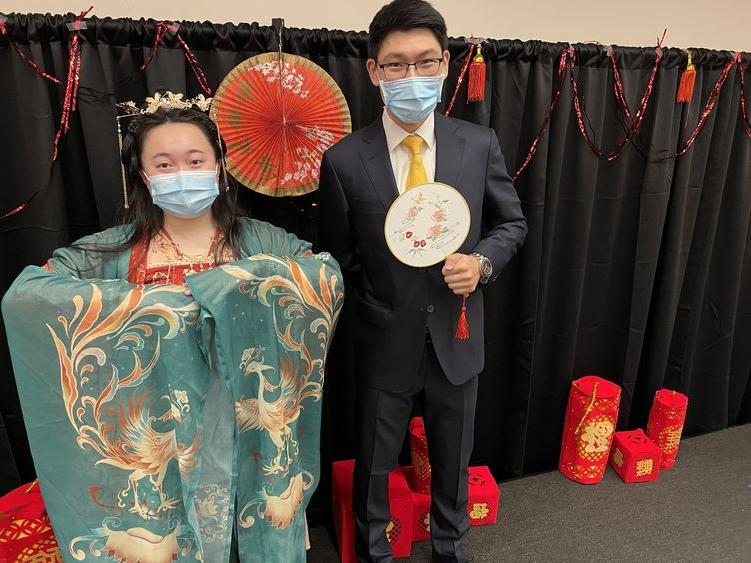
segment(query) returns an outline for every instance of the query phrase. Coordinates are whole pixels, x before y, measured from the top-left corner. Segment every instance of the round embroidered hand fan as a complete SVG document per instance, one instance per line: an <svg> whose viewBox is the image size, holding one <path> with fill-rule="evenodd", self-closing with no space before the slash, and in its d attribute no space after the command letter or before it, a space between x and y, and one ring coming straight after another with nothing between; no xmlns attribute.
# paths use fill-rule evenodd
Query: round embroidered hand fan
<svg viewBox="0 0 751 563"><path fill-rule="evenodd" d="M414 187L397 198L388 211L384 226L386 242L393 255L404 264L415 267L426 267L434 265L444 260L459 249L465 241L471 227L471 214L467 203L462 194L452 187L437 181Z"/></svg>
<svg viewBox="0 0 751 563"><path fill-rule="evenodd" d="M317 189L320 163L324 151L351 131L351 120L348 106L342 92L332 78L320 67L303 57L285 54L272 53L266 53L248 59L237 66L224 78L214 97L211 108L211 114L227 144L227 169L239 182L258 192L277 197L307 194Z"/></svg>

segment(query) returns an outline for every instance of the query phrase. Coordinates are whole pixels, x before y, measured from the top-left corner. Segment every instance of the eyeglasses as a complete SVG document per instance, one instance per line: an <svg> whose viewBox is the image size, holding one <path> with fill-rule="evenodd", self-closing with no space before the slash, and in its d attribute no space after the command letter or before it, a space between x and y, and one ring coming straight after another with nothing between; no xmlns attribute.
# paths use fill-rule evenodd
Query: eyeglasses
<svg viewBox="0 0 751 563"><path fill-rule="evenodd" d="M410 67L414 66L416 74L420 76L431 76L437 74L440 69L440 65L443 60L442 58L432 58L418 61L414 63L395 62L391 63L378 64L385 74L386 78L395 79L406 77Z"/></svg>

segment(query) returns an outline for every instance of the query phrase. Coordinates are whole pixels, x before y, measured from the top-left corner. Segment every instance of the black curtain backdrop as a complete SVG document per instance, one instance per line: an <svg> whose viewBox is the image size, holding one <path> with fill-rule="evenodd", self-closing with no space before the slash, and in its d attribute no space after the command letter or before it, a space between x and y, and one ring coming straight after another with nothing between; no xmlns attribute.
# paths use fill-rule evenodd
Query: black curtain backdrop
<svg viewBox="0 0 751 563"><path fill-rule="evenodd" d="M675 91L687 58L681 50L668 49L661 64L652 100L638 140L614 163L596 159L579 135L567 84L534 161L516 183L530 227L526 244L496 284L486 290L487 362L481 377L473 464L488 464L499 480L556 468L567 394L572 379L595 373L623 386L619 429L644 427L655 390L665 386L688 394L690 401L685 434L706 432L751 420L751 246L748 239L751 214L751 140L746 136L738 113L740 86L733 73L723 88L715 110L692 150L682 157L657 164L656 157L676 151L698 119L699 111L731 53L693 49L698 75L693 103L676 105ZM169 36L148 71L139 70L151 49L156 21L90 18L82 35L82 65L78 108L56 164L51 168L51 151L64 90L38 77L0 37L0 210L11 209L41 187L51 186L20 214L0 222L0 292L4 292L25 264L42 264L54 248L116 223L122 207L114 103L142 99L163 88L193 96L201 92L177 42ZM466 105L463 88L451 115L495 128L511 171L517 170L542 122L554 88L560 44L492 40L486 48L489 91L484 103ZM334 76L348 100L355 130L379 117L383 106L365 71L366 33L286 28L282 41L286 51L310 58ZM330 506L328 477L330 461L351 457L354 450L354 398L357 378L353 361L349 310L345 308L331 356L324 400L322 484L312 506L314 514ZM181 33L196 55L212 89L236 65L251 55L278 49L273 28L263 26L183 22ZM613 74L604 47L577 44L578 76L595 141L609 150L624 135L613 93ZM0 338L0 493L35 477L3 332ZM63 80L71 34L65 26L74 16L10 15L6 25L12 38L43 68ZM243 201L254 214L315 242L315 194L295 199L274 199L242 189ZM654 48L616 48L629 106L635 110L654 60ZM444 98L449 98L468 48L462 39L450 40L452 63Z"/></svg>

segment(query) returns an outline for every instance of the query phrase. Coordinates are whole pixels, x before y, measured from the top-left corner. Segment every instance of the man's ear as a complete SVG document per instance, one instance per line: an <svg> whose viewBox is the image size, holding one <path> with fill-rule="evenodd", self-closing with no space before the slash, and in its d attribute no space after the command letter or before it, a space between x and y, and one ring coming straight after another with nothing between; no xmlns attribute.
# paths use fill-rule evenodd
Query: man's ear
<svg viewBox="0 0 751 563"><path fill-rule="evenodd" d="M375 87L380 85L380 80L377 73L377 68L378 70L377 64L375 60L370 57L366 62L366 68L372 83Z"/></svg>

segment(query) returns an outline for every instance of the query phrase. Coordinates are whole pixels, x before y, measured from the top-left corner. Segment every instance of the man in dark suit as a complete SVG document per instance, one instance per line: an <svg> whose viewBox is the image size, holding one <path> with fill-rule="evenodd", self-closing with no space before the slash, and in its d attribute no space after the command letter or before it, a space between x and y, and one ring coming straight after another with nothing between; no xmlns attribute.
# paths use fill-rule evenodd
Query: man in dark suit
<svg viewBox="0 0 751 563"><path fill-rule="evenodd" d="M434 561L468 561L463 544L469 526L466 508L468 497L467 471L472 446L478 375L484 366L483 302L481 287L497 277L524 241L527 229L520 202L508 173L494 131L435 113L449 63L445 20L429 3L421 0L396 0L381 9L370 24L368 70L373 84L380 87L386 106L382 117L336 144L323 155L319 194L319 243L340 262L348 289L356 293L356 353L358 385L359 442L354 479L354 509L356 524L356 550L360 561L392 561L392 552L384 534L389 518L387 475L396 466L414 404L418 404L425 420L432 474L431 532ZM464 245L442 264L428 268L412 268L398 261L387 248L383 226L388 209L401 193L427 181L445 182L461 192L471 209L472 225ZM464 295L469 295L466 306L471 338L462 341L454 336Z"/></svg>

